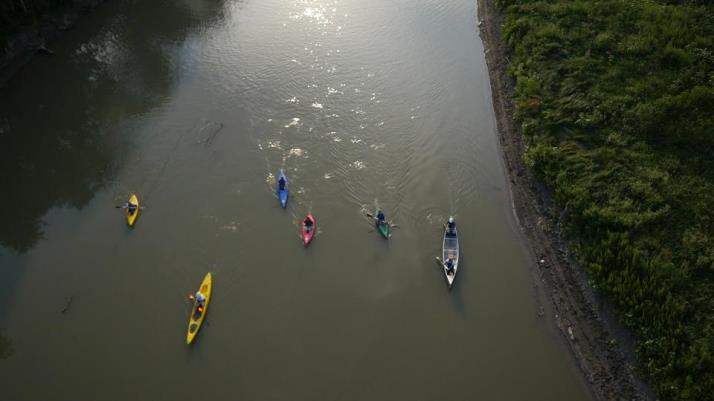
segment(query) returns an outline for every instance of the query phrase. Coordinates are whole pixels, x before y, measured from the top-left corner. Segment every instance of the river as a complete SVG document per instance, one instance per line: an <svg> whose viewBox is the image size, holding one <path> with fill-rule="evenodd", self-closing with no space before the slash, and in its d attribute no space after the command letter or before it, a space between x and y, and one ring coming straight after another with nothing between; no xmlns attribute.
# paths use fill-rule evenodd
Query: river
<svg viewBox="0 0 714 401"><path fill-rule="evenodd" d="M57 56L37 57L0 90L0 329L12 342L14 355L0 362L0 388L4 400L427 400L589 400L592 396L550 319L533 276L532 261L511 212L506 173L501 162L482 43L478 35L475 0L331 0L159 1L113 0L100 7L51 45ZM454 287L450 292L434 257L440 254L442 223L453 214L460 229L462 259ZM187 296L210 270L214 277L214 292L205 323L193 346L186 346ZM364 214L381 207L398 226L389 241L379 237ZM134 191L145 206L133 230L128 227L118 206ZM274 194L274 175L283 167L289 176L291 196L287 209L281 209ZM318 234L307 250L300 244L299 223L309 210L317 218Z"/></svg>

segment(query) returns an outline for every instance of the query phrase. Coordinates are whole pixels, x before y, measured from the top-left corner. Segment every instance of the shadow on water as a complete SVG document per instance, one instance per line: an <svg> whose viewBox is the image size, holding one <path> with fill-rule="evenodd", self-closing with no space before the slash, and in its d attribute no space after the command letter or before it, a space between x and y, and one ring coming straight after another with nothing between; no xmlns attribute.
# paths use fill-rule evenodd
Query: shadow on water
<svg viewBox="0 0 714 401"><path fill-rule="evenodd" d="M57 57L36 58L15 76L0 92L0 181L4 193L0 200L0 243L22 254L32 248L43 235L43 217L49 209L60 206L80 209L87 205L97 191L106 185L122 162L132 117L143 115L169 97L178 77L176 48L196 29L220 16L223 0L151 1L127 0L106 3L54 45Z"/></svg>

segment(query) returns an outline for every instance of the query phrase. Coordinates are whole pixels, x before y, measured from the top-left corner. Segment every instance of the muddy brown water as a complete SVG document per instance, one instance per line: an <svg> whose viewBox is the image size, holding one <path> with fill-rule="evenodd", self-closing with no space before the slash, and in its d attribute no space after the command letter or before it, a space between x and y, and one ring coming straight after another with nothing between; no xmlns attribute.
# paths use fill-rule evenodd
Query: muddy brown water
<svg viewBox="0 0 714 401"><path fill-rule="evenodd" d="M487 74L473 0L373 0L115 1L105 4L52 45L58 56L36 58L0 91L0 328L12 341L15 354L0 362L0 386L5 400L243 399L248 400L590 400L590 395L562 341L547 318L539 317L542 296L534 285L530 259L512 216L505 174L500 159ZM185 298L208 270L214 273L214 292L205 324L192 347L184 345L189 307ZM440 254L441 224L451 215L457 217L463 258L451 293L433 257ZM364 215L380 206L398 226L389 242L379 236ZM116 206L135 191L145 206L135 228L129 229ZM287 209L281 210L273 188L274 175L283 167L289 176L291 195ZM308 249L302 247L298 222L311 210L317 219L318 234Z"/></svg>

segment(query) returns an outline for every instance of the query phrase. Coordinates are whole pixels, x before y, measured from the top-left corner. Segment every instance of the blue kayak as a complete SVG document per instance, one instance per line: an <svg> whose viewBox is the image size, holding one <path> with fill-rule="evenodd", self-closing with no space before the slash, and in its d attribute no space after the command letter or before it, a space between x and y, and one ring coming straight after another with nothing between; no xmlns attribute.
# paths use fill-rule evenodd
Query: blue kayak
<svg viewBox="0 0 714 401"><path fill-rule="evenodd" d="M285 208L287 204L289 191L288 188L288 181L283 169L281 169L278 175L278 179L276 183L276 189L279 200L282 207ZM284 182L281 189L281 179Z"/></svg>

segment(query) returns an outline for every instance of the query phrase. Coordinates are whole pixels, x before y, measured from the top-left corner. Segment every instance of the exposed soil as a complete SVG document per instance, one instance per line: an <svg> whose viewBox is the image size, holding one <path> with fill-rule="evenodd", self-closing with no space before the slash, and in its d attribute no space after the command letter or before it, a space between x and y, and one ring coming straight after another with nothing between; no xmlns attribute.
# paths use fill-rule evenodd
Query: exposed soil
<svg viewBox="0 0 714 401"><path fill-rule="evenodd" d="M509 175L513 206L518 223L528 240L537 265L538 276L552 304L553 319L568 345L596 400L651 400L655 398L650 388L635 376L632 364L632 344L628 334L614 319L607 304L596 295L588 283L587 274L581 266L570 257L566 242L561 235L559 222L564 213L556 209L550 200L550 196L527 167L523 159L523 145L520 127L514 119L514 82L507 72L510 61L509 51L501 39L501 15L494 0L477 0L479 25L482 39L484 43L492 90L492 97L497 123L499 140L502 146L504 163Z"/></svg>
<svg viewBox="0 0 714 401"><path fill-rule="evenodd" d="M0 48L0 88L4 85L10 78L36 55L52 56L51 43L65 31L71 28L81 16L89 13L106 0L74 0L65 8L53 12L43 17L40 22L33 25L24 27L20 31L8 38L5 48Z"/></svg>

